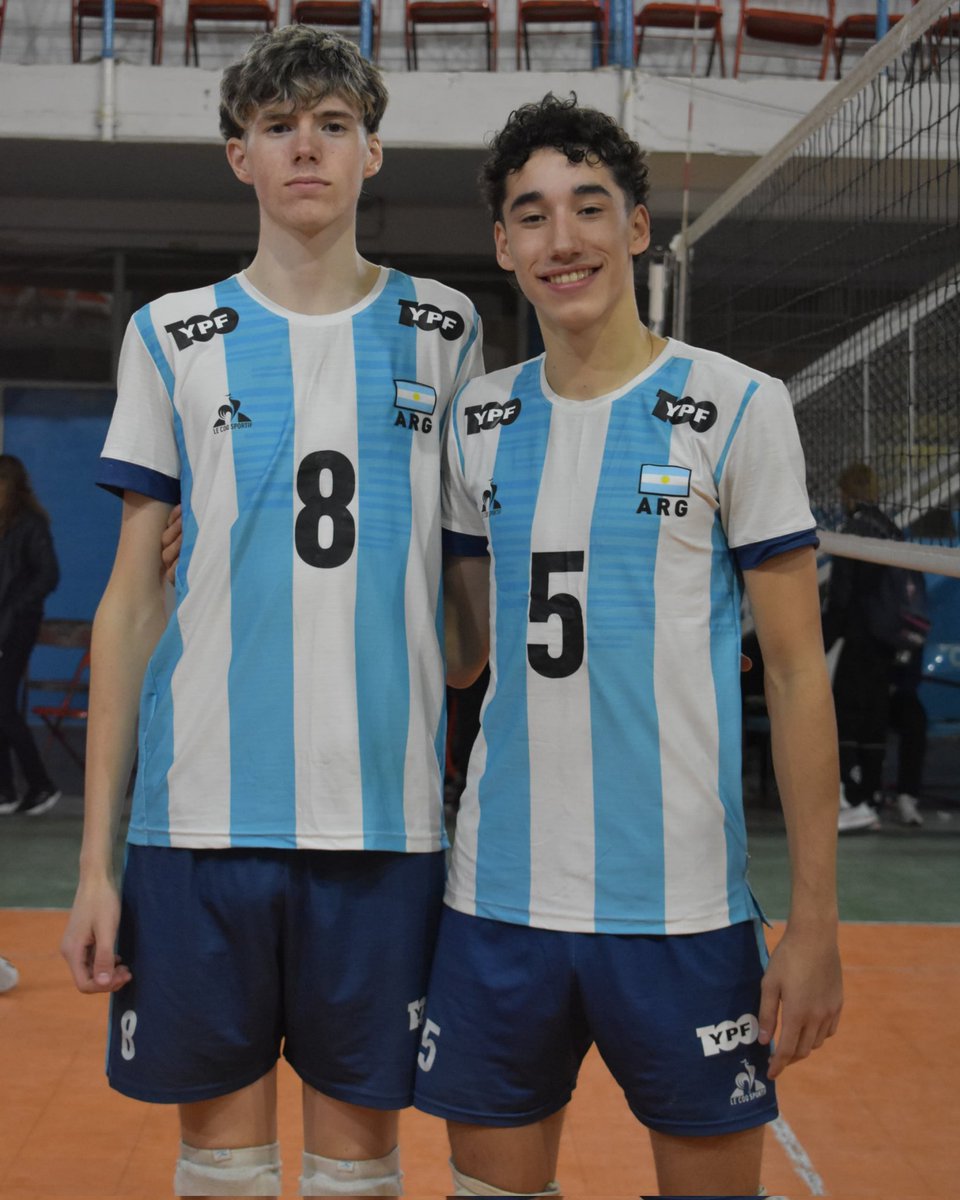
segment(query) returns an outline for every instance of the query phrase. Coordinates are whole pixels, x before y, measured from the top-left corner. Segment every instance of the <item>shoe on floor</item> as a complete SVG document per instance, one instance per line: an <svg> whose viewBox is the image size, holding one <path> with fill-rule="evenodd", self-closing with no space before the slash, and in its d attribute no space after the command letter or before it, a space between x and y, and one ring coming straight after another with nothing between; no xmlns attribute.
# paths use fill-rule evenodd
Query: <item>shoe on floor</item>
<svg viewBox="0 0 960 1200"><path fill-rule="evenodd" d="M880 822L877 813L865 800L856 805L852 805L841 795L838 821L838 829L840 833L864 830L875 830L880 828Z"/></svg>
<svg viewBox="0 0 960 1200"><path fill-rule="evenodd" d="M37 791L25 794L16 810L18 814L25 814L29 816L40 816L53 808L62 796L61 790L51 786Z"/></svg>
<svg viewBox="0 0 960 1200"><path fill-rule="evenodd" d="M17 984L19 980L19 974L15 966L6 959L0 956L0 993L8 991L14 988Z"/></svg>
<svg viewBox="0 0 960 1200"><path fill-rule="evenodd" d="M896 798L896 806L900 821L903 825L919 827L923 825L923 817L919 811L917 799L907 793L901 793Z"/></svg>
<svg viewBox="0 0 960 1200"><path fill-rule="evenodd" d="M19 798L3 793L0 797L0 815L8 815L17 811L20 803Z"/></svg>

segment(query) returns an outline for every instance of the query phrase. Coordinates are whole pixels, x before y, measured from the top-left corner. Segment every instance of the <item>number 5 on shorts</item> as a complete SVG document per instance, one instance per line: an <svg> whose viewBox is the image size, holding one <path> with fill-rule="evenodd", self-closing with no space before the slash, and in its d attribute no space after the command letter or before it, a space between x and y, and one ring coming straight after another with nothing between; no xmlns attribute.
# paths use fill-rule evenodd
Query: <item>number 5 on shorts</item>
<svg viewBox="0 0 960 1200"><path fill-rule="evenodd" d="M421 1040L421 1048L418 1055L418 1064L420 1069L426 1072L430 1071L435 1060L437 1049L436 1038L441 1032L440 1027L428 1018L425 1022Z"/></svg>

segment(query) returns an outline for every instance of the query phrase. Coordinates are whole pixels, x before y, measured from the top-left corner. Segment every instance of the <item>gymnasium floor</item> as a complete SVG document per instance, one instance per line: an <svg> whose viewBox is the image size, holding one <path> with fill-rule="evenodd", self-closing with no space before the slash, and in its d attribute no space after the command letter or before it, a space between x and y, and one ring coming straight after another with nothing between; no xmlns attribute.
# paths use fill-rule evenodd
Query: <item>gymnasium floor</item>
<svg viewBox="0 0 960 1200"><path fill-rule="evenodd" d="M812 1058L789 1069L780 1086L781 1119L767 1138L763 1179L768 1192L799 1200L809 1196L909 1200L954 1197L960 1168L956 1094L960 1057L960 741L937 747L924 830L907 832L887 821L880 832L843 838L840 845L841 945L845 966L846 1006L840 1033ZM136 1103L111 1092L103 1076L105 999L79 996L73 989L56 951L75 883L81 807L78 796L70 795L43 818L6 817L0 825L0 951L18 964L22 985L0 997L0 1196L5 1200L38 1200L42 1197L170 1197L176 1110ZM633 1197L656 1190L648 1143L596 1055L590 1054L568 1113L559 1173L566 1198ZM407 1198L439 1200L449 1188L442 1123L411 1111L403 1116L402 1133ZM785 902L785 841L777 808L756 801L749 809L754 888L779 933ZM285 1067L281 1072L281 1139L287 1164L284 1196L295 1196L299 1154L297 1080Z"/></svg>

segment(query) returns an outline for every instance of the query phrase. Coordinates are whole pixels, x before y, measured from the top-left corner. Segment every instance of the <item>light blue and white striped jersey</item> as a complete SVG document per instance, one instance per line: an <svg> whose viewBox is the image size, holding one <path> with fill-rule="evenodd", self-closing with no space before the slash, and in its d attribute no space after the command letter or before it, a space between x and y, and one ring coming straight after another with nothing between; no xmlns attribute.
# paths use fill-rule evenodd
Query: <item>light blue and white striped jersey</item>
<svg viewBox="0 0 960 1200"><path fill-rule="evenodd" d="M147 669L141 703L138 774L129 839L138 844L202 847L258 846L427 852L443 845L440 768L445 719L440 616L440 437L455 390L482 369L479 318L466 297L435 282L383 270L373 291L352 309L320 317L290 313L267 300L241 274L204 289L165 296L134 314L124 342L116 407L103 453L98 483L183 504L183 536L174 612Z"/></svg>
<svg viewBox="0 0 960 1200"><path fill-rule="evenodd" d="M617 393L584 402L562 398L546 384L542 357L474 381L459 394L447 433L444 487L444 541L449 553L477 553L488 543L491 560L491 677L458 820L446 903L465 913L558 930L650 934L699 932L751 918L756 913L746 880L746 840L742 808L739 662L742 585L739 571L783 550L817 541L804 483L804 464L789 397L782 383L717 355L672 340L652 365Z"/></svg>

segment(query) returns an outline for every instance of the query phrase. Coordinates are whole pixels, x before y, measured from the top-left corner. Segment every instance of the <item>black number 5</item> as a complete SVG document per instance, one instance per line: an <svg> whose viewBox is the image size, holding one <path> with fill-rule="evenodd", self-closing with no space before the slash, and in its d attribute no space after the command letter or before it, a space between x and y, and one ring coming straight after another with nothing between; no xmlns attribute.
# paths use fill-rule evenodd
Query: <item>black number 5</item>
<svg viewBox="0 0 960 1200"><path fill-rule="evenodd" d="M582 664L584 651L584 629L582 609L578 599L567 593L549 594L549 577L551 573L583 571L584 552L542 552L531 554L531 594L529 617L530 622L546 622L554 614L559 615L562 629L561 653L551 657L547 644L528 643L528 661L535 671L548 678L563 678L576 672Z"/></svg>
<svg viewBox="0 0 960 1200"><path fill-rule="evenodd" d="M304 506L297 515L295 530L295 542L297 553L308 565L320 568L340 567L351 557L356 541L356 527L354 519L347 506L354 497L356 486L356 473L353 465L347 457L338 451L323 450L310 453L300 463L297 474L297 492ZM324 515L332 521L332 538L328 546L321 546L319 524ZM331 485L329 495L323 495L320 489L321 473L330 471Z"/></svg>

